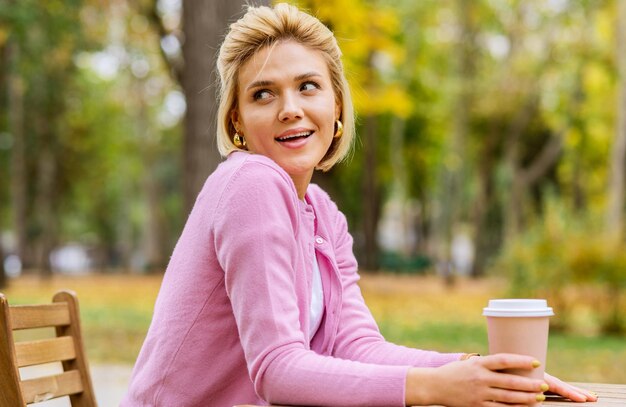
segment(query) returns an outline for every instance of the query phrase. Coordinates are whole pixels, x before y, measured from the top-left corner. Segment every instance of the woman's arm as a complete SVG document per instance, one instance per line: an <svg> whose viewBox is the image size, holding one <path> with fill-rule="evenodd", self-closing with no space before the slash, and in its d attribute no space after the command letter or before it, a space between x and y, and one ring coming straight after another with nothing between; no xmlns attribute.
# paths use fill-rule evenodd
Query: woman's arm
<svg viewBox="0 0 626 407"><path fill-rule="evenodd" d="M300 312L308 312L304 298L309 292L301 287L304 276L302 269L306 263L300 257L296 237L298 203L287 179L277 170L260 163L249 163L232 178L232 186L226 189L218 207L213 231L218 259L225 272L225 285L230 300L251 379L258 394L271 403L328 406L365 406L372 405L403 406L406 373L410 366L389 366L361 363L317 354L310 350L300 324Z"/></svg>
<svg viewBox="0 0 626 407"><path fill-rule="evenodd" d="M407 364L422 367L436 367L460 359L462 353L442 353L410 348L386 342L380 333L377 325L363 298L358 283L359 277L357 270L357 263L353 253L353 240L348 231L345 216L329 201L329 212L334 212L334 246L336 261L341 277L343 301L339 324L333 354L339 357L370 363L397 365Z"/></svg>
<svg viewBox="0 0 626 407"><path fill-rule="evenodd" d="M414 406L431 405L444 405L450 407L494 406L501 405L517 405L524 406L545 400L543 392L548 390L577 402L597 401L597 394L569 385L547 374L545 381L500 372L504 369L521 369L530 370L539 367L539 362L528 356L509 354L499 354L456 362L437 368L412 368L407 375L405 404Z"/></svg>

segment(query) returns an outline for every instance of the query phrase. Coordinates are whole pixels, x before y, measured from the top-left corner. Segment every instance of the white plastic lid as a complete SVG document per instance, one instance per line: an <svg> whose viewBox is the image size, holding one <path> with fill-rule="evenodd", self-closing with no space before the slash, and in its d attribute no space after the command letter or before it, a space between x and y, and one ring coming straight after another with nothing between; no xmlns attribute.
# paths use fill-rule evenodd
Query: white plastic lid
<svg viewBox="0 0 626 407"><path fill-rule="evenodd" d="M547 306L547 301L544 299L495 299L490 301L487 307L483 309L483 315L493 317L537 317L554 316L553 308Z"/></svg>

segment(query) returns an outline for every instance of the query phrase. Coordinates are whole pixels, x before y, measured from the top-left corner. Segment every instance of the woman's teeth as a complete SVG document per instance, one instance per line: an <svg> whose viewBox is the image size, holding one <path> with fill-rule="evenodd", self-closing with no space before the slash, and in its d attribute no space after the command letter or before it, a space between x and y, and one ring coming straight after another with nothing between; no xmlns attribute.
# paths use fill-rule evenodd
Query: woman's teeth
<svg viewBox="0 0 626 407"><path fill-rule="evenodd" d="M297 138L306 137L310 136L312 133L311 131L305 131L307 132L302 132L290 135L289 136L279 137L275 140L279 141L285 141L292 140Z"/></svg>

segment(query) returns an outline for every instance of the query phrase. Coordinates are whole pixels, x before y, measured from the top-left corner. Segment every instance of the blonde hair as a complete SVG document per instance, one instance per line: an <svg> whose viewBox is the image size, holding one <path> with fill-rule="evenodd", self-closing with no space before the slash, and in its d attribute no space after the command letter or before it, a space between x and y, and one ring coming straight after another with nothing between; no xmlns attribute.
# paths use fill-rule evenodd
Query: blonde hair
<svg viewBox="0 0 626 407"><path fill-rule="evenodd" d="M346 156L350 150L355 132L353 105L347 81L344 75L341 59L342 53L332 32L316 18L289 4L279 3L272 8L264 6L258 7L249 6L245 15L230 26L230 30L221 46L217 60L217 67L220 81L219 94L219 104L217 116L217 146L220 153L224 157L233 151L240 150L233 143L233 137L236 132L231 120L231 111L237 107L238 75L241 67L257 52L265 47L274 45L282 40L292 40L302 45L321 52L327 62L335 97L342 109L340 119L343 124L343 136L333 140L329 150L316 168L326 171Z"/></svg>

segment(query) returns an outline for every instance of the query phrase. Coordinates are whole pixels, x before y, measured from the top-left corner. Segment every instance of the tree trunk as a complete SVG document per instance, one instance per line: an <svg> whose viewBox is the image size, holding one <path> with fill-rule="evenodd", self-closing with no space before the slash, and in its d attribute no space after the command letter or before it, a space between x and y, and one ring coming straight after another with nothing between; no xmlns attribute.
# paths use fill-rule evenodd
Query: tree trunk
<svg viewBox="0 0 626 407"><path fill-rule="evenodd" d="M0 243L0 289L1 289L7 286L8 280L5 272L4 263L5 256L4 255L4 251L2 246Z"/></svg>
<svg viewBox="0 0 626 407"><path fill-rule="evenodd" d="M168 258L165 254L169 252L167 248L167 238L163 208L163 204L161 187L159 181L155 175L156 164L153 159L148 158L144 158L146 173L144 174L143 187L146 201L147 213L147 218L144 224L144 250L146 262L146 268L148 272L164 272Z"/></svg>
<svg viewBox="0 0 626 407"><path fill-rule="evenodd" d="M157 176L157 164L158 156L155 151L157 147L148 145L143 158L145 171L142 184L145 203L147 212L144 224L143 243L144 256L146 260L146 270L149 272L164 272L169 257L165 254L170 251L168 244L163 207L163 195L161 185Z"/></svg>
<svg viewBox="0 0 626 407"><path fill-rule="evenodd" d="M580 121L577 117L575 126L578 130L581 138L573 153L574 155L572 161L573 170L572 171L572 204L575 212L583 214L587 206L587 200L584 181L583 178L586 170L583 167L583 159L584 153L587 147L587 140L588 136Z"/></svg>
<svg viewBox="0 0 626 407"><path fill-rule="evenodd" d="M442 190L439 197L440 201L437 217L438 221L434 231L436 235L436 255L440 268L440 272L448 285L453 284L453 275L451 249L454 229L459 225L463 215L461 210L466 159L465 153L469 128L469 108L472 99L471 84L473 77L472 56L473 40L473 31L471 17L472 2L468 0L457 0L456 3L459 32L454 58L456 79L458 88L455 97L453 120L452 128L446 144L447 153L441 170L441 180Z"/></svg>
<svg viewBox="0 0 626 407"><path fill-rule="evenodd" d="M397 116L393 116L390 131L390 158L392 173L392 186L391 197L397 201L400 205L400 213L398 215L401 220L401 229L397 231L401 236L400 253L406 258L415 254L416 249L410 239L410 234L415 231L414 223L410 211L410 207L411 203L408 198L407 189L407 173L406 162L404 156L404 134L406 126L405 120Z"/></svg>
<svg viewBox="0 0 626 407"><path fill-rule="evenodd" d="M117 240L115 250L119 256L119 264L125 272L133 271L133 228L131 222L130 223L132 208L132 204L129 199L123 199L120 203L120 216L117 217L116 222L116 232ZM133 186L130 182L126 181L121 186L124 196L132 196L135 192Z"/></svg>
<svg viewBox="0 0 626 407"><path fill-rule="evenodd" d="M58 166L54 151L54 139L55 137L49 129L50 117L46 118L42 117L38 119L48 123L41 125L42 148L39 157L37 173L37 192L35 205L37 216L37 224L40 229L40 233L37 240L36 253L36 266L41 276L45 278L51 277L52 273L52 268L50 260L50 255L56 243L56 239L58 234L56 207L56 182Z"/></svg>
<svg viewBox="0 0 626 407"><path fill-rule="evenodd" d="M624 208L624 204L626 160L626 19L626 2L622 1L617 1L618 12L617 21L616 56L618 71L618 86L617 117L615 141L612 150L608 195L608 207L606 219L606 225L608 230L617 238L622 239L624 234L623 216Z"/></svg>
<svg viewBox="0 0 626 407"><path fill-rule="evenodd" d="M181 78L181 84L186 97L187 108L184 121L185 133L183 147L183 171L184 205L185 215L189 213L207 177L216 167L220 160L215 141L215 137L218 90L216 86L216 77L215 64L220 45L229 25L244 13L245 0L184 0L183 5L183 23L184 41L182 49L184 62ZM254 3L269 5L269 0L261 0Z"/></svg>
<svg viewBox="0 0 626 407"><path fill-rule="evenodd" d="M9 177L10 187L11 205L13 213L13 228L16 244L16 252L24 268L30 266L27 253L27 219L26 215L27 199L26 158L24 136L24 118L23 114L24 100L24 85L18 69L19 53L19 46L10 40L7 46L8 84L8 103L9 131L12 136L13 142L11 153L11 176Z"/></svg>
<svg viewBox="0 0 626 407"><path fill-rule="evenodd" d="M536 97L531 97L528 103L533 103L534 107L529 106L526 113L528 117L520 122L514 124L508 143L507 163L511 177L505 216L505 239L511 239L518 235L522 228L524 219L523 206L529 189L535 185L557 162L562 152L564 135L569 123L558 133L552 135L529 165L522 167L521 158L519 154L520 142L523 132L527 129L532 117L538 110Z"/></svg>
<svg viewBox="0 0 626 407"><path fill-rule="evenodd" d="M489 234L493 232L490 229L487 221L489 206L491 199L490 193L491 185L491 173L486 174L480 170L478 181L478 188L476 200L474 204L473 225L473 237L475 248L475 254L471 272L472 277L478 277L483 276L489 254Z"/></svg>
<svg viewBox="0 0 626 407"><path fill-rule="evenodd" d="M369 271L374 271L378 270L378 253L377 234L378 212L378 193L376 171L377 162L376 157L376 143L377 121L375 116L371 114L364 118L364 140L363 144L364 152L363 200L363 235L364 239L363 268Z"/></svg>
<svg viewBox="0 0 626 407"><path fill-rule="evenodd" d="M137 80L134 92L137 96L138 112L136 133L140 136L143 147L141 151L143 165L142 186L143 199L145 203L146 217L143 223L142 244L142 250L145 261L145 270L151 273L164 271L168 260L166 253L170 252L166 231L163 203L163 193L158 175L159 147L160 139L155 134L155 130L150 126L148 99L145 91L146 85L145 81Z"/></svg>
<svg viewBox="0 0 626 407"><path fill-rule="evenodd" d="M472 277L478 277L484 275L486 265L489 257L492 253L493 248L492 243L494 239L493 234L495 233L489 221L489 217L494 197L494 177L493 177L498 138L497 134L500 130L499 126L494 124L493 128L485 135L485 139L481 144L482 147L479 153L481 158L478 162L478 177L477 194L473 209L473 237L475 249L474 261L471 273Z"/></svg>
<svg viewBox="0 0 626 407"><path fill-rule="evenodd" d="M390 130L390 147L389 156L393 176L392 195L400 204L402 209L401 218L401 228L402 238L401 253L407 258L412 257L421 252L425 252L426 232L423 222L424 216L423 211L424 205L420 203L418 210L417 202L410 195L408 188L410 174L407 169L406 150L406 135L407 125L406 118L395 115L392 119ZM399 68L398 75L399 81L407 84L411 82L414 76L415 65L419 64L418 57L422 52L419 41L407 43L405 48L406 52L405 63ZM408 38L419 38L421 26L409 23L402 28Z"/></svg>
<svg viewBox="0 0 626 407"><path fill-rule="evenodd" d="M53 72L46 72L41 74L34 86L40 86L35 96L34 109L29 109L29 116L28 120L33 122L33 131L38 143L37 155L33 155L36 164L34 201L32 218L36 229L35 246L35 266L42 277L47 278L52 275L52 266L50 260L50 255L57 242L59 225L58 213L59 183L59 171L62 158L59 153L59 120L62 116L64 111L63 100L56 91L64 88L66 78L64 74L58 75Z"/></svg>
<svg viewBox="0 0 626 407"><path fill-rule="evenodd" d="M511 240L518 235L522 227L522 217L523 202L525 198L527 185L523 182L520 152L520 145L523 133L527 130L533 118L537 113L539 100L537 95L533 91L526 98L524 105L518 111L516 116L512 120L505 137L505 146L504 163L509 179L509 186L506 191L505 198L503 218L504 224L504 235L505 241Z"/></svg>

